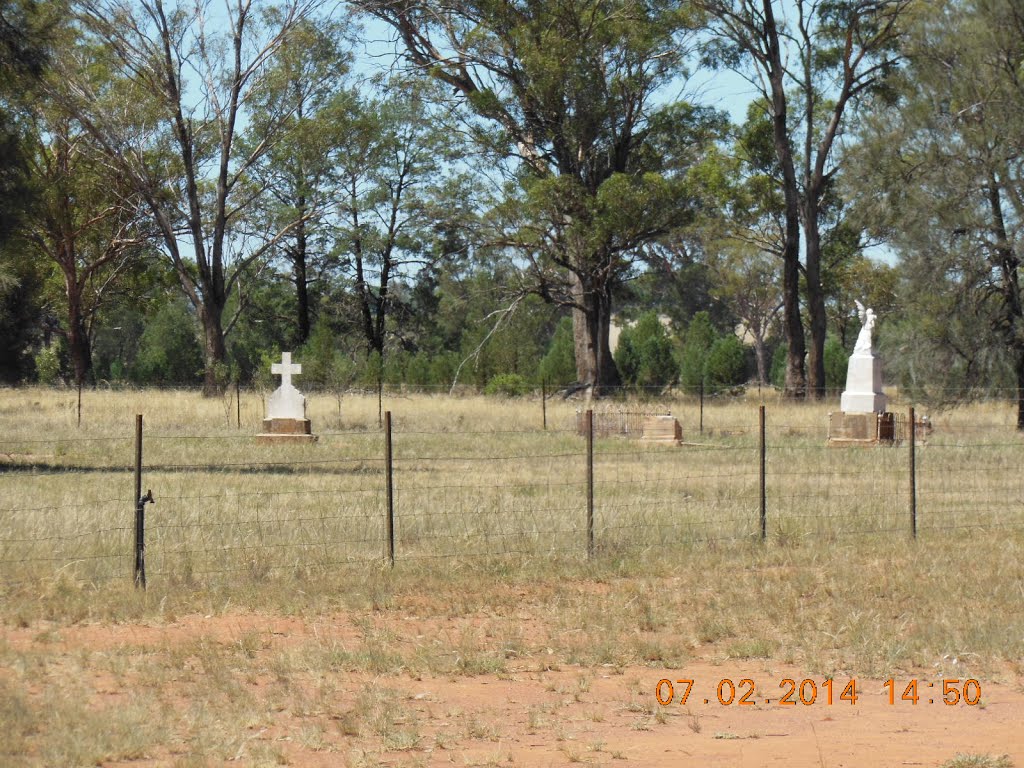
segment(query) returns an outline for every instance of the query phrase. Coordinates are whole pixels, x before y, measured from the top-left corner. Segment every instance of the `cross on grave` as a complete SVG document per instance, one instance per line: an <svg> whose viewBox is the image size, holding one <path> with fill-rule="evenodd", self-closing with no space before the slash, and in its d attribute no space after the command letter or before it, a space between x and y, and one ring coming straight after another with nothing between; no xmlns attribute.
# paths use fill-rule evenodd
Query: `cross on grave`
<svg viewBox="0 0 1024 768"><path fill-rule="evenodd" d="M289 388L293 386L291 379L293 375L300 375L302 371L302 364L291 364L291 352L282 352L282 363L274 363L271 367L272 374L279 375L282 377L281 388Z"/></svg>
<svg viewBox="0 0 1024 768"><path fill-rule="evenodd" d="M316 442L317 437L311 434L311 425L305 414L305 397L292 385L292 377L301 374L303 367L299 364L292 364L291 352L283 352L281 362L271 364L271 374L281 376L281 384L267 399L266 417L263 422L263 432L256 437L260 443Z"/></svg>

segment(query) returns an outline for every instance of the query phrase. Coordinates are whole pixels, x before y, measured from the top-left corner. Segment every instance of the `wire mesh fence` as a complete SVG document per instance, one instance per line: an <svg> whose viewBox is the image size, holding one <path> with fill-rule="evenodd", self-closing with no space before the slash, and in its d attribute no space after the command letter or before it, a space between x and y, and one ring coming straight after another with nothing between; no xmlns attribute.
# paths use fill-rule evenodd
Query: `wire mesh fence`
<svg viewBox="0 0 1024 768"><path fill-rule="evenodd" d="M1004 427L939 429L927 439L867 447L830 447L825 427L775 423L768 409L763 432L756 419L723 423L678 443L643 440L643 421L626 433L578 427L577 419L549 429L471 430L460 424L444 430L422 430L411 420L356 430L323 432L315 444L258 445L251 434L192 435L170 431L147 431L142 438L142 464L136 467L133 437L53 438L42 435L0 439L0 579L9 584L65 573L87 580L130 579L135 568L138 502L132 477L141 469L140 488L152 491L155 504L143 505L145 568L150 581L186 582L221 573L260 577L277 570L311 573L345 564L471 557L582 557L652 550L702 542L832 540L858 536L952 536L969 529L1000 530L1024 528L1024 476L1020 473L1021 445L1015 432Z"/></svg>

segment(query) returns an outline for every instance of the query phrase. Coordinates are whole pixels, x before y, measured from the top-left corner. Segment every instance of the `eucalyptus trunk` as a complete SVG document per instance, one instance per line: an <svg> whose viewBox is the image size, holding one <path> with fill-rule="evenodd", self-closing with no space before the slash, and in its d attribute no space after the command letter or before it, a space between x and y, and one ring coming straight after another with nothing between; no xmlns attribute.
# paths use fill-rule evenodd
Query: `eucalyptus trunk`
<svg viewBox="0 0 1024 768"><path fill-rule="evenodd" d="M581 280L580 276L574 273L572 287L574 306L572 315L575 357L578 382L591 387L593 395L600 395L609 389L615 389L621 385L621 380L610 349L610 331L612 307L610 286L604 285L593 285L591 281Z"/></svg>
<svg viewBox="0 0 1024 768"><path fill-rule="evenodd" d="M809 319L810 347L807 360L808 384L808 395L814 399L824 399L826 390L824 352L827 330L827 321L824 292L821 281L821 245L818 214L818 206L813 203L807 203L805 217L806 275L807 306Z"/></svg>
<svg viewBox="0 0 1024 768"><path fill-rule="evenodd" d="M223 391L225 384L220 374L224 367L227 357L222 321L223 308L209 310L204 306L200 313L201 324L204 332L204 372L203 395L207 397L219 396Z"/></svg>

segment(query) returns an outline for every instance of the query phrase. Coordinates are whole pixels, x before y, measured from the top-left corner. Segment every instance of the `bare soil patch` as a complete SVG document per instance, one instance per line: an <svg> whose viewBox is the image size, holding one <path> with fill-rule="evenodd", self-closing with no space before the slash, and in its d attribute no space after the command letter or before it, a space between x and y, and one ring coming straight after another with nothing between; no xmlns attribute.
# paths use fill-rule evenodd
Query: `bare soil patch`
<svg viewBox="0 0 1024 768"><path fill-rule="evenodd" d="M471 667L439 674L414 668L377 671L373 658L363 658L369 633L386 648L428 648L434 639L457 655L468 632L488 646L487 616L426 617L399 612L288 617L249 613L182 616L167 622L59 625L44 623L1 631L5 663L0 682L31 710L70 695L91 712L113 721L131 703L165 719L148 742L104 765L220 764L365 765L689 765L939 766L960 753L1006 755L1015 764L1024 765L1024 682L1015 670L980 680L981 702L976 706L942 704L942 676L935 670L899 671L895 705L882 681L836 672L832 705L827 703L821 675L769 660L725 659L714 644L700 647L682 668L571 664L559 652L536 645L541 636L524 616L520 650L510 650L499 672ZM779 705L784 678L816 680L815 704ZM686 706L678 704L684 684L674 684L676 702L660 706L654 690L662 679L695 681ZM736 686L736 701L725 706L716 699L720 681L728 679ZM899 698L910 679L920 680L918 704ZM838 700L848 680L856 678L857 702ZM754 681L753 706L737 704L748 688L741 680ZM24 755L31 761L48 762L35 746Z"/></svg>

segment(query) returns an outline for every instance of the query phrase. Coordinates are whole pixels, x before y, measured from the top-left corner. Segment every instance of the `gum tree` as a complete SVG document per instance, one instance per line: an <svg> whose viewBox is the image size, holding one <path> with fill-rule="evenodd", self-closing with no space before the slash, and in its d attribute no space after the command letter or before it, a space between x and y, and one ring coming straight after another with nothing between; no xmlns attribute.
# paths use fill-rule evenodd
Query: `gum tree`
<svg viewBox="0 0 1024 768"><path fill-rule="evenodd" d="M824 350L827 328L824 290L822 286L823 210L838 171L836 150L846 124L865 96L883 87L898 63L903 21L918 0L697 0L709 14L716 39L708 54L717 64L738 69L758 90L772 126L772 137L784 200L783 287L783 324L788 346L785 391L789 397L823 397L825 389ZM806 349L800 303L801 277L805 286L811 348ZM801 231L804 258L801 264ZM808 371L803 367L806 352Z"/></svg>
<svg viewBox="0 0 1024 768"><path fill-rule="evenodd" d="M910 63L891 99L879 100L861 132L861 141L850 166L861 168L857 188L868 222L899 251L905 277L904 304L909 321L900 328L899 358L916 390L931 401L965 400L1001 381L1013 384L1017 403L1017 429L1024 432L1024 296L1019 265L1024 254L1024 30L1024 12L1015 0L936 1L916 20L907 52Z"/></svg>
<svg viewBox="0 0 1024 768"><path fill-rule="evenodd" d="M562 0L554 3L499 0L457 0L440 6L418 0L358 0L355 6L392 27L408 64L423 75L439 79L458 97L470 118L469 130L496 166L509 161L504 205L496 208L491 222L501 231L492 244L514 254L524 267L519 289L572 309L577 377L596 392L621 383L608 343L614 290L630 273L639 248L664 234L687 216L687 203L678 178L661 163L658 139L668 133L683 133L691 124L671 120L680 104L655 101L661 90L680 74L686 36L693 22L687 3L631 0ZM700 113L689 111L685 117L696 120Z"/></svg>
<svg viewBox="0 0 1024 768"><path fill-rule="evenodd" d="M291 30L316 9L319 0L287 0L277 5L234 0L216 8L206 0L167 2L163 0L81 0L74 6L85 36L82 45L61 57L62 74L69 87L65 105L101 147L106 160L127 179L148 208L183 292L195 310L202 329L204 348L204 394L214 394L221 389L226 358L225 336L239 316L225 317L229 300L249 266L261 259L300 219L281 225L274 221L246 219L244 215L264 189L245 183L255 163L282 137L290 110L284 109L266 123L262 140L243 148L239 139L251 98ZM110 74L95 78L100 61ZM245 301L236 301L239 312Z"/></svg>
<svg viewBox="0 0 1024 768"><path fill-rule="evenodd" d="M120 278L131 269L148 245L152 235L141 202L130 186L99 161L89 144L89 137L70 119L54 114L51 108L37 106L33 132L36 145L31 162L34 204L21 234L32 250L56 268L63 291L63 334L66 339L75 382L82 385L91 370L92 327L95 317L105 301L116 291Z"/></svg>

